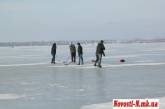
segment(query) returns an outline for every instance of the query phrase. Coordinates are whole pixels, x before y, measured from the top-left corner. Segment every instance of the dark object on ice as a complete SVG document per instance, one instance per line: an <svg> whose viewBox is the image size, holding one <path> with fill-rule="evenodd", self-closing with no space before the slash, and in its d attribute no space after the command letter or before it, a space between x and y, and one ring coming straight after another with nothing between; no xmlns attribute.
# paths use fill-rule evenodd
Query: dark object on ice
<svg viewBox="0 0 165 109"><path fill-rule="evenodd" d="M125 62L125 60L123 59L121 59L120 62Z"/></svg>
<svg viewBox="0 0 165 109"><path fill-rule="evenodd" d="M103 43L105 42L102 40L98 43L96 50L96 60L94 65L95 67L98 62L98 66L101 68L102 55L105 56L104 49L105 51L105 47Z"/></svg>
<svg viewBox="0 0 165 109"><path fill-rule="evenodd" d="M71 61L75 63L76 61L76 48L74 44L72 42L71 45L68 47L70 47L71 57Z"/></svg>
<svg viewBox="0 0 165 109"><path fill-rule="evenodd" d="M78 47L78 51L79 61L78 65L83 64L84 64L83 59L83 49L80 43L77 43Z"/></svg>
<svg viewBox="0 0 165 109"><path fill-rule="evenodd" d="M55 64L55 60L56 50L56 44L55 42L52 46L51 52L52 58L51 64L52 63L53 64Z"/></svg>

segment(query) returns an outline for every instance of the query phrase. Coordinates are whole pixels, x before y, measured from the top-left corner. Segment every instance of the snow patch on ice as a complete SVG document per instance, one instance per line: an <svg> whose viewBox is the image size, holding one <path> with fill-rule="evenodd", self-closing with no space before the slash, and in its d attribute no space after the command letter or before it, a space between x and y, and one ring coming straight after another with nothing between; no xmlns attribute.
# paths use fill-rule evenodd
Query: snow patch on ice
<svg viewBox="0 0 165 109"><path fill-rule="evenodd" d="M13 94L0 94L0 100L12 100L19 99L25 97L25 95L21 95Z"/></svg>
<svg viewBox="0 0 165 109"><path fill-rule="evenodd" d="M110 68L123 67L127 67L140 66L154 66L165 65L165 63L138 63L136 64L118 64L112 65L106 64L104 65L103 63L102 67L105 68ZM74 67L77 68L83 69L82 68L86 69L97 68L94 66L82 66L80 67Z"/></svg>
<svg viewBox="0 0 165 109"><path fill-rule="evenodd" d="M49 62L45 62L43 63L34 63L22 64L12 64L0 65L0 67L15 67L26 66L30 66L43 65L47 65L48 63Z"/></svg>
<svg viewBox="0 0 165 109"><path fill-rule="evenodd" d="M153 62L155 61L153 60L138 60L140 61L136 61L134 62L140 63Z"/></svg>
<svg viewBox="0 0 165 109"><path fill-rule="evenodd" d="M49 87L58 87L63 88L67 88L67 87L58 83L53 83L49 84Z"/></svg>
<svg viewBox="0 0 165 109"><path fill-rule="evenodd" d="M145 50L143 51L155 52L161 51L165 51L165 49L163 48L158 48L160 49L156 48L158 49L151 49Z"/></svg>

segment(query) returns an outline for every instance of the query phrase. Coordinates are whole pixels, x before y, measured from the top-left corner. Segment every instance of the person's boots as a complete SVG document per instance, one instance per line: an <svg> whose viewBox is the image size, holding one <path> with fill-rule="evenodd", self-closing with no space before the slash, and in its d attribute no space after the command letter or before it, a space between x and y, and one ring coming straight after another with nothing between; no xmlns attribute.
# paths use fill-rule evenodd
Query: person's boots
<svg viewBox="0 0 165 109"><path fill-rule="evenodd" d="M102 66L100 65L97 66L100 68L102 68Z"/></svg>
<svg viewBox="0 0 165 109"><path fill-rule="evenodd" d="M53 62L52 60L51 64L55 64L54 60Z"/></svg>

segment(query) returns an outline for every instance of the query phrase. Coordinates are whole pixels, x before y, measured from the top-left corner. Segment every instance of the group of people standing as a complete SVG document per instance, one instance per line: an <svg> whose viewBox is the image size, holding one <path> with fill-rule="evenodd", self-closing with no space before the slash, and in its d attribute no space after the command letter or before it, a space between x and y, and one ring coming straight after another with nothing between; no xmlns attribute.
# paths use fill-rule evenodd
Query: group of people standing
<svg viewBox="0 0 165 109"><path fill-rule="evenodd" d="M102 39L98 44L96 50L96 60L94 62L94 66L98 66L99 68L103 67L101 66L102 56L105 56L104 50L105 50L104 42ZM78 65L82 65L84 64L83 57L83 48L79 42L76 44L78 45L77 49L79 60ZM69 47L70 48L71 60L72 63L76 63L76 47L72 42ZM56 48L56 44L55 42L52 46L51 52L52 56L52 60L51 63L54 64L55 64L55 60L56 50L57 46Z"/></svg>
<svg viewBox="0 0 165 109"><path fill-rule="evenodd" d="M76 48L74 44L72 42L70 46L69 45L71 56L71 62L75 63L76 61ZM80 43L77 43L78 47L77 51L78 53L79 61L78 65L83 64L84 64L83 59L83 49Z"/></svg>

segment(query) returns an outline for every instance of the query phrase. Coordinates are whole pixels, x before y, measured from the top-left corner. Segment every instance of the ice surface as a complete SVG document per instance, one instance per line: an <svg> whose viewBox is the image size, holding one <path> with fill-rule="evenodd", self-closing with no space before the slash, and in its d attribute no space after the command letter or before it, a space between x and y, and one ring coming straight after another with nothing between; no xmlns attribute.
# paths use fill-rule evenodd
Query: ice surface
<svg viewBox="0 0 165 109"><path fill-rule="evenodd" d="M103 56L102 69L93 66L93 63L90 61L95 59L95 53L96 45L91 44L87 45L82 45L84 48L84 58L85 64L79 66L75 64L65 65L64 66L63 62L70 62L70 56L69 49L68 45L60 46L57 45L57 55L56 60L57 64L50 64L51 58L50 49L52 48L49 46L23 47L16 47L12 48L4 47L0 48L0 109L79 109L84 106L90 106L91 104L95 104L106 103L106 105L101 105L105 107L105 106L109 105L106 102L112 101L113 98L151 98L164 97L165 95L165 53L165 43L153 43L141 44L135 43L133 44L106 44L106 52L105 50L106 57ZM125 63L121 63L119 59L124 59L127 61ZM161 98L161 103L164 103L164 98Z"/></svg>

